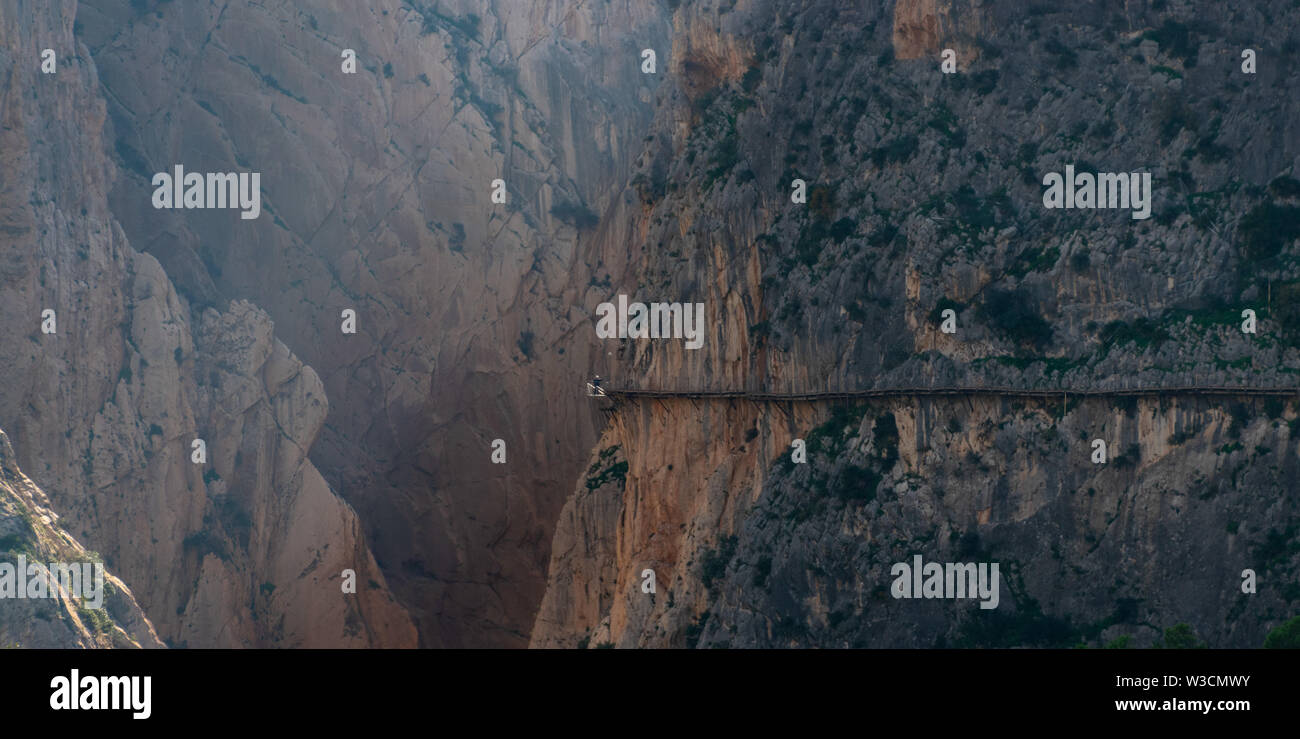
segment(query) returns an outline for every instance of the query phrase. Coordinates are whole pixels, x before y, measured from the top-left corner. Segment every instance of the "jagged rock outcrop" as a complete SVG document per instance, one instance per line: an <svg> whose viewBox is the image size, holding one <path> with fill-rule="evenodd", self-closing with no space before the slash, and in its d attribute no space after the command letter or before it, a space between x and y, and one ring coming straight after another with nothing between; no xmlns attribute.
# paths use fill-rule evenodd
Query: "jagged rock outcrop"
<svg viewBox="0 0 1300 739"><path fill-rule="evenodd" d="M102 572L102 582L78 580L67 584L83 589L80 593L49 585L58 578L58 567L104 566L98 554L90 552L62 528L44 493L19 470L8 436L0 430L0 562L15 569L10 575L31 583L29 572L17 570L20 564L37 564L45 568L37 577L46 583L38 599L25 590L21 599L14 590L0 600L0 648L163 648L153 626L126 584L107 570ZM92 602L96 594L103 600L97 604ZM51 565L55 566L55 574L48 573ZM83 594L88 600L77 600Z"/></svg>
<svg viewBox="0 0 1300 739"><path fill-rule="evenodd" d="M892 51L896 58L906 60L925 57L936 59L942 50L950 48L957 52L964 66L970 55L978 53L977 40L986 21L984 14L985 0L896 0L893 15Z"/></svg>

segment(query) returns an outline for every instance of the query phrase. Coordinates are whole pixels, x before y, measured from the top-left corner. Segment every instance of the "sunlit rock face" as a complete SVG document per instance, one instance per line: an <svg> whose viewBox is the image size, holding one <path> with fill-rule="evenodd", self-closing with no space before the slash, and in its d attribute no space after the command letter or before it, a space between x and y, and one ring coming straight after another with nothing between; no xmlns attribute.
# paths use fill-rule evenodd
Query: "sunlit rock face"
<svg viewBox="0 0 1300 739"><path fill-rule="evenodd" d="M50 509L48 497L17 467L14 451L6 434L0 430L0 593L0 648L70 649L75 648L163 648L163 644L129 588L118 578L106 570L97 553L89 552L61 527L58 514Z"/></svg>

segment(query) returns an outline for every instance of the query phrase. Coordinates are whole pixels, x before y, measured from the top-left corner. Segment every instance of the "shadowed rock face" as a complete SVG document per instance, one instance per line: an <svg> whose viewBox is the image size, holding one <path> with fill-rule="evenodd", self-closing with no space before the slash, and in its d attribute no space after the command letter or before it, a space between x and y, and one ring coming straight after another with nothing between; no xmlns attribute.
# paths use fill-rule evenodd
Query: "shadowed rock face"
<svg viewBox="0 0 1300 739"><path fill-rule="evenodd" d="M328 409L321 380L276 339L269 316L249 303L223 300L203 304L178 293L157 259L134 248L109 206L109 192L118 176L111 137L105 140L106 103L94 61L74 34L75 2L50 2L0 10L0 34L6 54L0 92L5 177L0 252L4 321L0 329L0 374L13 380L0 396L0 419L16 440L23 466L45 488L65 530L92 548L127 582L162 637L173 644L195 646L320 646L415 645L417 634L407 614L394 601L367 547L354 511L331 491L307 457ZM42 75L36 62L41 48L54 48L59 56L58 74ZM355 569L359 583L356 597L344 597L338 582L343 568ZM191 443L199 437L207 443L208 463L191 462ZM56 332L40 331L44 309L56 311Z"/></svg>
<svg viewBox="0 0 1300 739"><path fill-rule="evenodd" d="M1168 627L1185 622L1212 647L1261 647L1269 629L1294 614L1297 561L1288 547L1299 505L1295 411L1237 422L1231 412L1201 400L1136 402L1125 408L1088 400L1062 415L1060 406L985 401L882 404L837 414L823 426L823 443L802 469L781 462L731 543L696 633L699 646L960 647L1097 647L1128 636L1132 646L1151 647ZM996 610L980 610L976 600L907 600L890 597L893 565L919 554L928 562L999 562L1002 584ZM1113 457L1107 465L1092 464L1081 435L1110 439ZM1243 570L1254 569L1261 585L1253 595L1242 592Z"/></svg>
<svg viewBox="0 0 1300 739"><path fill-rule="evenodd" d="M194 306L245 297L267 312L278 336L320 376L330 413L309 455L331 486L357 509L382 569L413 616L426 646L524 645L541 595L554 518L596 435L581 381L594 360L584 297L594 281L619 269L628 238L623 212L634 200L623 188L653 109L649 102L658 78L639 72L641 47L666 48L667 20L657 3L523 3L511 1L450 3L264 3L169 4L141 15L116 2L85 2L79 12L82 35L100 72L121 173L110 196L111 207L131 241L155 256ZM150 206L150 176L179 162L192 171L260 171L264 214L243 222L228 211L157 211ZM508 464L490 464L491 441L506 442ZM356 310L357 334L340 332L342 310ZM344 47L357 53L357 74L340 72ZM493 203L491 182L505 180L506 203ZM592 228L596 215L615 224Z"/></svg>

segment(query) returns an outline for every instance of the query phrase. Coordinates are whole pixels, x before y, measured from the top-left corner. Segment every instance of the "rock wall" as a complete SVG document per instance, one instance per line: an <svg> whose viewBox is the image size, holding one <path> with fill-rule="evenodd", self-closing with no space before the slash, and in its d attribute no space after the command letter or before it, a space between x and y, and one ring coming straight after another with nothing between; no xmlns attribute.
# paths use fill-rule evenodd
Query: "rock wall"
<svg viewBox="0 0 1300 739"><path fill-rule="evenodd" d="M251 305L220 300L202 302L178 292L157 259L136 250L110 208L109 195L119 174L104 134L108 109L95 62L73 29L82 23L76 2L9 5L0 14L5 53L0 107L4 136L3 274L0 372L15 381L0 397L0 419L16 440L22 465L46 490L67 531L98 552L131 588L163 638L179 646L319 646L414 645L417 635L405 610L394 602L364 540L354 511L331 491L306 456L328 409L319 378L275 339L271 320ZM361 583L356 597L344 596L337 580L343 567L355 568ZM55 48L59 67L53 75L39 72L42 48ZM208 444L208 464L191 462L191 442L200 437ZM41 332L44 309L55 310L55 332Z"/></svg>
<svg viewBox="0 0 1300 739"><path fill-rule="evenodd" d="M715 33L753 51L749 68L702 91L697 67L675 58L637 175L645 254L625 283L645 298L706 302L711 333L697 353L670 341L625 341L606 373L612 385L699 390L801 391L958 384L1063 389L1190 385L1291 386L1300 359L1295 332L1296 240L1274 217L1295 213L1297 150L1293 79L1285 73L1295 48L1277 27L1296 12L1283 2L1252 8L1083 4L1067 12L1010 3L899 3L853 9L836 2L683 5L673 16L676 30L708 20ZM717 405L685 401L619 403L561 519L533 646L613 645L1054 646L1154 643L1163 629L1184 622L1214 646L1258 646L1267 630L1294 612L1296 553L1285 545L1296 522L1294 404L1248 400L1030 405L974 398L966 402L898 402L855 408L808 405L774 425L777 408L758 410L723 430ZM985 555L1008 564L1004 606L988 620L970 603L894 602L888 567L911 553L939 560ZM1150 171L1154 180L1151 218L1135 221L1128 210L1045 210L1042 177L1069 164L1088 172ZM1272 49L1279 66L1244 77L1238 56L1242 46ZM793 437L818 441L807 465L788 465ZM629 466L625 481L601 475L603 450ZM641 570L653 559L661 588L653 597L639 590ZM1254 599L1241 591L1243 569L1269 573ZM1088 452L1097 437L1111 445L1107 467L1092 465ZM760 455L738 451L751 425L766 442ZM940 49L958 50L958 74L940 72ZM957 334L938 330L943 308L957 314ZM1240 330L1247 307L1261 318L1257 335ZM796 178L806 183L807 203L791 202Z"/></svg>
<svg viewBox="0 0 1300 739"><path fill-rule="evenodd" d="M532 646L546 647L611 644L622 647L666 645L691 625L695 616L692 603L705 593L698 576L699 554L715 540L735 532L763 488L767 477L766 462L788 447L794 431L811 416L808 408L763 409L748 403L693 403L675 401L617 408L574 494L559 517L550 567L552 579L532 633ZM645 569L654 570L657 594L647 596L642 589Z"/></svg>
<svg viewBox="0 0 1300 739"><path fill-rule="evenodd" d="M128 237L162 262L188 300L199 306L246 298L266 311L284 342L320 375L329 409L318 443L306 448L330 486L358 510L381 569L415 619L425 646L523 645L540 599L553 521L597 431L580 389L593 357L580 298L621 263L590 256L626 251L625 226L614 216L631 201L622 190L648 118L657 77L639 73L641 47L665 48L669 27L656 3L380 2L361 8L352 3L236 2L161 5L142 13L121 3L91 1L80 9L81 32L102 77L120 175L109 199ZM178 162L195 171L260 171L264 215L243 222L216 211L160 212L149 207L149 176ZM342 310L356 310L357 333L340 332ZM357 74L342 73L342 49L356 51ZM490 463L494 438L506 443L507 464ZM496 179L504 180L505 203L491 200Z"/></svg>
<svg viewBox="0 0 1300 739"><path fill-rule="evenodd" d="M4 599L0 601L0 648L160 648L164 646L130 589L111 572L102 571L102 582L78 580L69 586L84 588L80 593L51 584L62 575L57 566L80 567L86 563L103 568L98 553L89 552L60 526L58 514L50 509L47 496L18 468L12 446L4 432L0 430L0 558L0 562L12 568ZM29 572L18 569L24 562L42 567L46 585L41 598L34 597ZM17 578L30 585L18 599ZM94 604L96 592L102 598L99 609ZM91 599L85 603L75 598L82 594Z"/></svg>
<svg viewBox="0 0 1300 739"><path fill-rule="evenodd" d="M958 58L968 60L979 48L975 42L987 22L985 5L993 5L979 0L898 0L894 6L892 47L895 58L906 60L924 58L937 59L942 51L949 48L959 52Z"/></svg>
<svg viewBox="0 0 1300 739"><path fill-rule="evenodd" d="M792 464L788 445L752 440L749 454L732 438L723 464L684 438L671 450L633 434L595 465L561 517L552 569L556 575L534 633L534 646L773 647L1067 647L1116 643L1151 647L1167 628L1183 622L1214 647L1258 648L1268 630L1292 615L1298 564L1288 544L1297 518L1295 408L1221 408L1203 401L1136 402L1119 406L1091 400L1069 406L984 400L825 406L789 425L807 429L808 463ZM899 600L889 597L893 566L917 555L929 562L998 562L1003 582L997 610L981 611L974 600ZM1093 464L1088 443L1095 436L1107 442L1113 456L1107 465ZM1243 569L1256 571L1260 590L1251 596L1241 591ZM643 568L654 569L659 592L648 596L641 588ZM653 476L634 473L641 456L658 465ZM606 473L615 458L629 465L625 478ZM681 459L699 460L676 476ZM682 485L703 475L712 485Z"/></svg>
<svg viewBox="0 0 1300 739"><path fill-rule="evenodd" d="M714 644L992 644L1040 627L1031 643L1150 637L1168 619L1186 619L1216 644L1248 645L1296 599L1274 590L1243 607L1210 598L1200 607L1161 567L1200 555L1182 542L1207 541L1205 571L1220 584L1244 547L1261 572L1290 573L1290 404L1048 409L890 403L852 419L833 407L671 402L620 405L607 420L579 389L592 371L619 385L691 389L811 390L928 384L1111 388L1138 385L1287 385L1300 365L1300 282L1290 221L1300 209L1292 6L1281 1L1252 6L1080 3L1065 11L1007 2L907 2L851 7L831 0L675 3L323 2L132 3L61 0L0 8L0 372L14 382L0 397L0 421L70 533L103 554L170 644L197 646L458 646ZM960 614L942 613L908 631L851 630L878 586L861 579L909 547L948 555L954 534L964 553L992 552L1018 564L1013 628L971 632ZM1155 185L1149 221L1119 210L1043 210L1041 177L1070 163L1083 171L1151 171ZM261 173L262 217L245 221L229 210L161 211L150 206L152 174L180 164L190 171ZM593 338L594 310L621 293L634 300L705 303L705 344ZM1075 468L1083 444L1104 434L1122 465ZM820 440L809 468L783 469L792 438ZM1098 590L1111 568L1132 566L1143 585ZM1275 493L1275 507L1246 509L1245 480ZM1241 76L1238 53L1247 44L1265 53L1257 76ZM639 587L647 560L665 587L651 599ZM1043 550L1073 555L1081 572L1053 569ZM959 73L941 74L936 51L957 50ZM59 73L39 73L42 48L57 49ZM1141 565L1126 552L1172 536ZM956 313L958 334L936 330L941 309ZM340 593L342 569L356 570L358 594ZM1258 312L1258 334L1240 331L1243 308ZM640 72L644 48L658 51L657 73ZM193 439L205 439L208 462L190 461ZM508 463L491 463L493 440L505 441ZM57 311L57 332L40 331L44 309ZM357 333L339 330L346 309L357 311ZM357 74L341 70L345 49L356 51Z"/></svg>

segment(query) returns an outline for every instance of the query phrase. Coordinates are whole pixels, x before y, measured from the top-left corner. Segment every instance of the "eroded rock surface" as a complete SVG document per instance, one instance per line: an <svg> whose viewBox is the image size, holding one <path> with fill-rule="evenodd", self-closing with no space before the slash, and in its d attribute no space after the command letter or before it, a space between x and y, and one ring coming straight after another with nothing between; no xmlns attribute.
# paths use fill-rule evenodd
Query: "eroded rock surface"
<svg viewBox="0 0 1300 739"><path fill-rule="evenodd" d="M928 386L1110 389L1139 386L1293 386L1300 361L1295 231L1283 222L1300 214L1295 80L1286 64L1251 76L1240 73L1241 47L1270 48L1293 60L1295 45L1280 26L1298 20L1287 2L1244 8L1081 5L1065 10L1006 2L900 2L853 8L836 3L684 3L673 15L677 32L705 25L720 38L702 47L751 49L750 67L738 75L695 60L679 41L636 175L643 249L622 285L630 295L706 302L709 332L701 351L665 341L624 341L606 375L613 386L781 392ZM642 400L620 402L559 522L548 591L533 636L533 645L966 646L1150 644L1179 622L1215 646L1259 646L1267 630L1295 613L1296 526L1294 401L1077 401L1057 405L1004 401L898 401L861 407ZM1007 569L1002 605L990 619L971 602L894 601L889 566L914 554L938 561L1001 559ZM1069 164L1088 172L1150 171L1154 181L1151 219L1134 221L1129 210L1044 210L1042 177ZM789 466L791 437L820 440L807 465ZM626 478L601 477L601 453L615 448ZM1088 458L1093 438L1108 441L1112 457L1104 468ZM1267 573L1257 595L1241 593L1244 569ZM640 572L657 561L658 594L640 591ZM939 72L941 49L958 51L958 75ZM957 334L938 330L943 308L956 312ZM1247 307L1261 318L1257 335L1240 330ZM807 204L790 202L795 178L807 182Z"/></svg>
<svg viewBox="0 0 1300 739"><path fill-rule="evenodd" d="M5 58L0 106L4 136L3 275L0 368L12 382L0 396L0 419L14 437L25 470L41 483L67 532L97 551L131 589L161 636L172 644L195 646L320 646L415 645L416 632L406 611L393 600L368 549L354 511L331 491L307 456L329 408L321 381L276 339L270 317L250 304L223 300L200 301L178 292L157 258L136 250L109 207L109 193L119 175L105 131L107 106L94 60L73 29L84 21L75 2L50 2L0 10ZM43 47L58 51L58 73L42 75L36 62ZM358 594L345 597L337 581L343 567L358 572ZM192 441L206 441L208 463L191 461ZM55 310L56 332L42 333L42 310Z"/></svg>
<svg viewBox="0 0 1300 739"><path fill-rule="evenodd" d="M31 574L26 567L34 564L42 568L36 578L46 583L42 591L23 589L21 599L16 579L5 585L6 591L13 587L0 602L0 648L160 648L164 646L128 586L110 572L102 571L102 582L93 573L104 565L98 554L87 550L61 527L58 514L50 509L47 496L18 469L13 449L6 434L0 430L0 561L14 570L9 575L31 585ZM76 568L77 579L64 581L58 578L71 577L58 567ZM51 583L66 583L66 588Z"/></svg>

